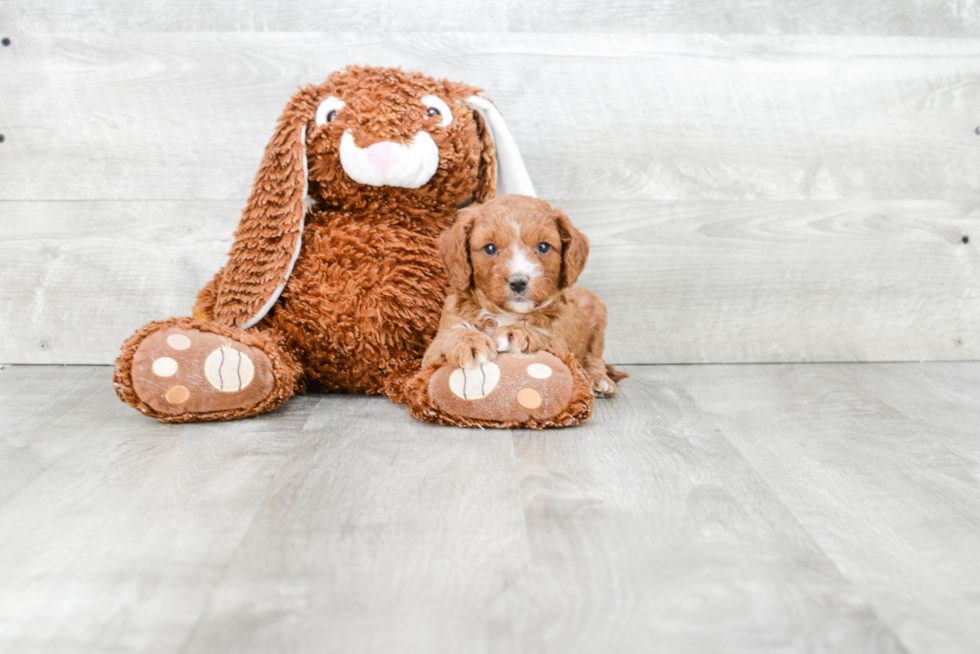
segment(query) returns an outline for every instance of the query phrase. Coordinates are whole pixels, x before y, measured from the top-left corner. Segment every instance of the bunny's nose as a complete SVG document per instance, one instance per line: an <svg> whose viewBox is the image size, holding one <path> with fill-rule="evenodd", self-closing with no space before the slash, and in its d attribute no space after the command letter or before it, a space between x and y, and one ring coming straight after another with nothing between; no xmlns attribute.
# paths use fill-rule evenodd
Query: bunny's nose
<svg viewBox="0 0 980 654"><path fill-rule="evenodd" d="M528 278L523 275L512 275L506 278L510 289L515 293L521 294L526 290Z"/></svg>
<svg viewBox="0 0 980 654"><path fill-rule="evenodd" d="M382 172L386 171L399 160L400 156L399 150L402 149L398 144L388 141L382 141L374 144L367 148L367 157L370 163Z"/></svg>

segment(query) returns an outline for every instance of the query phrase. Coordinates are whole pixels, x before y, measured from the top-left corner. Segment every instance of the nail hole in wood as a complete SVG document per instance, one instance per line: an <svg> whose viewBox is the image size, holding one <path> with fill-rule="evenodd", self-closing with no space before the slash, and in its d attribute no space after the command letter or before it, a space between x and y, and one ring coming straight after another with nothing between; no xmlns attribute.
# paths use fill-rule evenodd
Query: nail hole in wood
<svg viewBox="0 0 980 654"><path fill-rule="evenodd" d="M47 350L49 346L48 346L47 342L43 341L41 341L38 346L41 351L45 351Z"/></svg>
<svg viewBox="0 0 980 654"><path fill-rule="evenodd" d="M3 143L5 140L5 136L2 134L0 134L0 143Z"/></svg>
<svg viewBox="0 0 980 654"><path fill-rule="evenodd" d="M975 127L975 133L979 135L980 135L980 127L979 125L976 129Z"/></svg>
<svg viewBox="0 0 980 654"><path fill-rule="evenodd" d="M965 236L962 236L961 240L963 244L967 244L969 243L969 239L968 235L963 235Z"/></svg>
<svg viewBox="0 0 980 654"><path fill-rule="evenodd" d="M0 42L4 47L8 47L11 43L11 39L4 37Z"/></svg>

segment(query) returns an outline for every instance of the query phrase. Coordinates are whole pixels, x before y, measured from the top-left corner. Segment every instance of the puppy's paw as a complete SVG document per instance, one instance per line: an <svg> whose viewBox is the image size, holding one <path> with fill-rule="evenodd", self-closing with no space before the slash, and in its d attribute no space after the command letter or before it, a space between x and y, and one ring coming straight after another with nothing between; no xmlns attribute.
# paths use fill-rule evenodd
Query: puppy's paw
<svg viewBox="0 0 980 654"><path fill-rule="evenodd" d="M518 325L511 325L499 327L493 332L493 340L496 346L498 352L524 353L537 351L545 347L530 329L526 327Z"/></svg>
<svg viewBox="0 0 980 654"><path fill-rule="evenodd" d="M492 340L485 334L475 331L471 331L460 335L456 340L452 347L447 348L445 355L446 361L451 368L472 368L480 366L496 358L497 351Z"/></svg>
<svg viewBox="0 0 980 654"><path fill-rule="evenodd" d="M612 397L616 395L618 389L616 383L604 374L591 374L590 376L592 383L593 392L598 397Z"/></svg>

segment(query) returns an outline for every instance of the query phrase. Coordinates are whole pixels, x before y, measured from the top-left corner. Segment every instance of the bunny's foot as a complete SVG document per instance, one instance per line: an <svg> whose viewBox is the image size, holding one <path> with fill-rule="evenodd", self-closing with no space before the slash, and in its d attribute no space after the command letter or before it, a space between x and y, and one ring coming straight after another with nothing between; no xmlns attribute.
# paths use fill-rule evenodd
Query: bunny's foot
<svg viewBox="0 0 980 654"><path fill-rule="evenodd" d="M403 399L409 406L412 416L423 420L468 427L525 428L539 429L574 425L590 417L593 406L593 394L590 380L572 356L543 350L530 355L502 353L492 362L472 368L452 368L445 366L424 370L409 384L410 390Z"/></svg>
<svg viewBox="0 0 980 654"><path fill-rule="evenodd" d="M180 422L229 419L250 416L276 408L292 395L299 372L298 366L279 348L267 334L248 332L202 320L182 318L148 324L127 341L116 364L114 384L121 399L145 414L169 422Z"/></svg>

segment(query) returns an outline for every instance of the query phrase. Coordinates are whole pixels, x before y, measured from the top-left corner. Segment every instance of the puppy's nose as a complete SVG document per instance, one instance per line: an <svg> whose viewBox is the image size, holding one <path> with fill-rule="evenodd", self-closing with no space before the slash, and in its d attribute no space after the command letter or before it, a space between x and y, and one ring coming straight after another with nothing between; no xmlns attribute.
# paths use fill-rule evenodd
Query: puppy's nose
<svg viewBox="0 0 980 654"><path fill-rule="evenodd" d="M523 293L527 286L528 278L524 275L513 275L506 278L511 290L515 293Z"/></svg>

